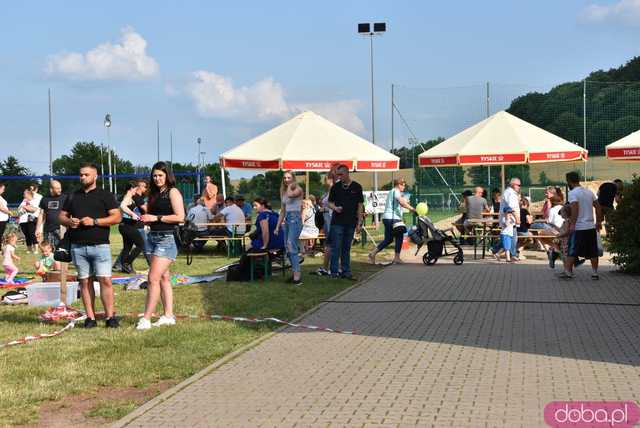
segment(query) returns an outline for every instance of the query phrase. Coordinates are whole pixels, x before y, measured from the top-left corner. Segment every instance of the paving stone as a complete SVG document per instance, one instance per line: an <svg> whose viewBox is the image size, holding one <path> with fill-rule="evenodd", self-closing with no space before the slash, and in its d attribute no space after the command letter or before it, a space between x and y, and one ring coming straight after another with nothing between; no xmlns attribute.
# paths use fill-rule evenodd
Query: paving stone
<svg viewBox="0 0 640 428"><path fill-rule="evenodd" d="M588 268L581 268L573 281L561 281L543 264L466 263L457 267L443 259L433 266L414 265L392 266L370 281L311 313L303 322L360 332L352 336L292 329L277 334L147 410L128 424L135 427L168 426L492 426L543 426L543 408L551 400L637 400L640 395L640 307L620 304L640 304L640 283L637 278L614 273L604 266L600 281L590 281Z"/></svg>

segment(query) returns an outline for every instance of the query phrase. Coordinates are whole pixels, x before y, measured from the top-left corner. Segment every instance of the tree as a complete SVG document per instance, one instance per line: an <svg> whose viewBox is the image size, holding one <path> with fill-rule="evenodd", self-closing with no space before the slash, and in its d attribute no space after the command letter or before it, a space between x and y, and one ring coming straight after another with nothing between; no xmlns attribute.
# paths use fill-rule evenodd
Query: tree
<svg viewBox="0 0 640 428"><path fill-rule="evenodd" d="M13 203L20 202L23 196L23 192L27 187L36 181L29 179L17 179L5 180L0 177L6 186L5 192L3 196L8 202ZM32 172L26 167L22 165L16 157L9 155L5 161L0 161L0 175L5 177L28 176L32 175Z"/></svg>
<svg viewBox="0 0 640 428"><path fill-rule="evenodd" d="M64 155L53 161L53 171L55 175L78 175L81 163L90 162L96 164L100 173L104 164L104 174L108 174L108 152L105 147L102 151L101 146L91 142L77 142L71 150L71 155ZM135 172L132 163L119 157L116 152L112 151L112 166L115 166L115 170L117 174L129 174Z"/></svg>

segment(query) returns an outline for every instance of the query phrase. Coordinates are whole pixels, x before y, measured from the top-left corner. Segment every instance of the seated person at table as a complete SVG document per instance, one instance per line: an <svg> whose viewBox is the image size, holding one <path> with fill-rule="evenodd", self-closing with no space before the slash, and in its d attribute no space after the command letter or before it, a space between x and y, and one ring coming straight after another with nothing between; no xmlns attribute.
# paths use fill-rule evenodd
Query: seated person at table
<svg viewBox="0 0 640 428"><path fill-rule="evenodd" d="M469 190L465 190L462 194L462 199L458 207L458 212L461 213L461 217L456 220L453 224L460 234L463 235L465 234L465 228L464 224L467 219L468 215L468 210L467 201L470 196L472 196L472 192Z"/></svg>
<svg viewBox="0 0 640 428"><path fill-rule="evenodd" d="M254 251L277 249L284 249L284 234L273 234L277 227L279 214L273 212L269 203L265 198L255 198L253 206L257 214L255 225L256 229L251 235L251 250Z"/></svg>
<svg viewBox="0 0 640 428"><path fill-rule="evenodd" d="M224 236L243 235L246 230L245 216L241 208L236 205L235 200L231 195L225 199L225 207L216 214L213 220L214 223L226 223L226 225L214 226L210 231L211 235L220 236Z"/></svg>
<svg viewBox="0 0 640 428"><path fill-rule="evenodd" d="M499 214L500 205L501 197L502 195L500 190L498 189L493 189L491 193L492 211L495 214Z"/></svg>
<svg viewBox="0 0 640 428"><path fill-rule="evenodd" d="M483 213L488 213L490 212L487 200L482 196L484 191L482 187L479 186L474 188L474 194L466 199L467 217L464 222L465 229L467 233L473 233L474 224L472 220L483 220Z"/></svg>
<svg viewBox="0 0 640 428"><path fill-rule="evenodd" d="M188 210L187 216L187 220L195 224L197 229L196 236L199 237L209 235L209 228L205 223L210 223L213 218L213 215L210 209L206 207L204 199L199 198L195 205ZM207 241L202 240L192 242L195 249L202 249Z"/></svg>

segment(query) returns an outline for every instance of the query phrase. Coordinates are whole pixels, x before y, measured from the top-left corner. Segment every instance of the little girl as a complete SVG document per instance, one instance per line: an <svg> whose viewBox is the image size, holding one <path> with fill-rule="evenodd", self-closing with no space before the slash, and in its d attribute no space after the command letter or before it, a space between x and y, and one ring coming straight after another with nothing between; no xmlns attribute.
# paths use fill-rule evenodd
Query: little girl
<svg viewBox="0 0 640 428"><path fill-rule="evenodd" d="M13 283L16 276L18 272L18 268L13 261L19 261L20 257L15 254L16 247L17 241L17 235L12 232L6 235L4 241L5 241L5 245L3 253L3 265L5 272L5 281L8 283Z"/></svg>
<svg viewBox="0 0 640 428"><path fill-rule="evenodd" d="M501 248L499 252L494 254L496 260L500 261L500 254L505 253L506 261L511 263L511 252L513 239L517 239L517 235L515 232L515 226L516 222L514 214L512 209L507 207L504 211L504 224L500 234L501 240Z"/></svg>
<svg viewBox="0 0 640 428"><path fill-rule="evenodd" d="M564 220L564 221L561 227L552 226L559 232L555 239L558 243L561 256L562 256L562 260L565 260L568 254L568 242L570 234L569 228L570 224L569 220L571 216L571 205L565 205L560 209L559 214Z"/></svg>

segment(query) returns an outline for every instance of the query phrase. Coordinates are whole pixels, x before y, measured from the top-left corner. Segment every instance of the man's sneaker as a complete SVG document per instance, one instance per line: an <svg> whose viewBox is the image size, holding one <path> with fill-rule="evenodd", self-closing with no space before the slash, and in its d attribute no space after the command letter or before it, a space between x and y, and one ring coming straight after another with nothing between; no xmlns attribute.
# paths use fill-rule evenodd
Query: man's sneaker
<svg viewBox="0 0 640 428"><path fill-rule="evenodd" d="M591 279L594 280L599 280L600 278L598 273L597 272L593 272L591 276Z"/></svg>
<svg viewBox="0 0 640 428"><path fill-rule="evenodd" d="M84 328L93 328L97 327L97 323L95 319L87 318L86 318L84 322Z"/></svg>
<svg viewBox="0 0 640 428"><path fill-rule="evenodd" d="M105 327L108 328L117 328L119 327L119 323L118 319L114 316L110 318L107 318L105 321Z"/></svg>
<svg viewBox="0 0 640 428"><path fill-rule="evenodd" d="M299 286L303 285L303 283L301 279L297 279L299 280L292 280L292 284L295 286Z"/></svg>
<svg viewBox="0 0 640 428"><path fill-rule="evenodd" d="M564 271L558 274L557 273L558 278L563 279L573 279L574 275L571 273L569 273Z"/></svg>
<svg viewBox="0 0 640 428"><path fill-rule="evenodd" d="M175 317L170 317L163 315L158 319L158 320L151 325L154 327L158 327L168 325L175 325L176 323Z"/></svg>
<svg viewBox="0 0 640 428"><path fill-rule="evenodd" d="M129 274L135 273L135 272L131 264L125 263L123 263L121 267L121 272Z"/></svg>
<svg viewBox="0 0 640 428"><path fill-rule="evenodd" d="M357 280L353 275L349 274L345 275L341 275L341 278L344 279L352 281L357 281Z"/></svg>
<svg viewBox="0 0 640 428"><path fill-rule="evenodd" d="M580 259L576 260L576 261L574 265L575 268L576 266L576 268L582 265L586 262L586 259Z"/></svg>
<svg viewBox="0 0 640 428"><path fill-rule="evenodd" d="M555 267L555 262L554 251L552 250L548 250L547 253L548 260L549 266L552 269L556 268Z"/></svg>
<svg viewBox="0 0 640 428"><path fill-rule="evenodd" d="M147 330L151 328L152 326L151 321L143 317L139 319L139 320L136 327L136 330Z"/></svg>

